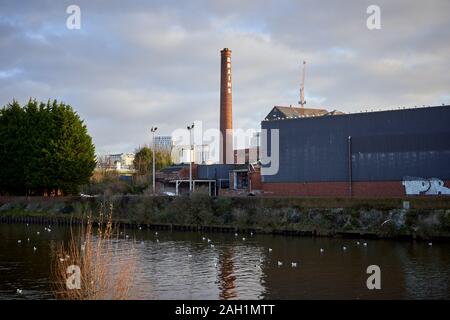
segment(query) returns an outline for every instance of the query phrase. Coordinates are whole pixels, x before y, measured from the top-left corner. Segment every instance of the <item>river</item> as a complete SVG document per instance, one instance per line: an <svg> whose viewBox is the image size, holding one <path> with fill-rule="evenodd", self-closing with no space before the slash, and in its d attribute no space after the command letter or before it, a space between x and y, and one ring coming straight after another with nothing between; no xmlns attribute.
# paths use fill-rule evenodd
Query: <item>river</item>
<svg viewBox="0 0 450 320"><path fill-rule="evenodd" d="M407 241L296 237L264 235L242 235L211 233L157 231L132 229L123 231L130 236L119 241L133 241L137 259L134 280L140 289L140 298L149 299L382 299L450 299L450 243L435 243ZM52 226L51 232L46 232L43 225L9 224L0 224L0 299L54 299L50 286L51 248L56 243L70 239L70 228L66 226ZM365 283L370 275L365 272L369 265L379 265L381 272L381 290L369 290ZM23 290L19 295L17 289Z"/></svg>

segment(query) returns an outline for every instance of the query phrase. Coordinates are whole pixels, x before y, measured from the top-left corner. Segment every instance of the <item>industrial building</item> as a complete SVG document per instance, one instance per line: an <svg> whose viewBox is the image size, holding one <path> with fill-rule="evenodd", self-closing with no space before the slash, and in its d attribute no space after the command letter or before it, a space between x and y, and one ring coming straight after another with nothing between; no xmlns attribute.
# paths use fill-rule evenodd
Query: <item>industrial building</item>
<svg viewBox="0 0 450 320"><path fill-rule="evenodd" d="M262 175L262 188L265 195L288 196L341 197L401 197L407 195L433 195L450 194L450 117L450 105L386 111L344 114L338 112L307 115L272 116L280 110L272 110L261 124L262 130L268 130L268 142L267 150L271 150L270 139L270 130L279 129L279 171L273 175Z"/></svg>

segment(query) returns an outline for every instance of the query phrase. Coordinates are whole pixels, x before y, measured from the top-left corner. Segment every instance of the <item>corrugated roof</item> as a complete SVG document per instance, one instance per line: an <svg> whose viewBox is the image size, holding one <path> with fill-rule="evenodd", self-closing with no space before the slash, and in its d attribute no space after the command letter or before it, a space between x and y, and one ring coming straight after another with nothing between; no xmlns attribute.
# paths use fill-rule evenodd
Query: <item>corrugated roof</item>
<svg viewBox="0 0 450 320"><path fill-rule="evenodd" d="M281 106L274 106L274 109L275 108L282 113L287 117L295 117L307 115L310 116L315 115L317 116L326 114L329 112L325 109L313 108L307 108L293 107L287 106L289 107Z"/></svg>

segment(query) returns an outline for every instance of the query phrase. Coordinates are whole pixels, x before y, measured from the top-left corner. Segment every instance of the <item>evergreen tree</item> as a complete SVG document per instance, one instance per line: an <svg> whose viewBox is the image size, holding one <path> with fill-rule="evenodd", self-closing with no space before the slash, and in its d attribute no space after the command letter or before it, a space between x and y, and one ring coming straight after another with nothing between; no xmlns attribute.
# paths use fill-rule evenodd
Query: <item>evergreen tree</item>
<svg viewBox="0 0 450 320"><path fill-rule="evenodd" d="M95 165L95 148L83 122L70 106L55 101L44 103L31 100L22 108L16 100L9 104L0 110L0 192L9 194L24 195L40 195L61 192L65 194L71 194L76 193L80 185L88 183Z"/></svg>

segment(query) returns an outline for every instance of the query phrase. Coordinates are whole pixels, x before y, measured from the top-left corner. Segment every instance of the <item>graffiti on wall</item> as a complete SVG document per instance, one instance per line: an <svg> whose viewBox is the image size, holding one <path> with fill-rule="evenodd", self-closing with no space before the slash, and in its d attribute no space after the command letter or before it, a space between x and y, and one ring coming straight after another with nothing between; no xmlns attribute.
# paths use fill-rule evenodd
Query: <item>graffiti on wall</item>
<svg viewBox="0 0 450 320"><path fill-rule="evenodd" d="M437 178L433 178L427 179L415 177L405 177L402 183L405 188L405 193L408 195L450 195L450 188L445 187L443 181Z"/></svg>

